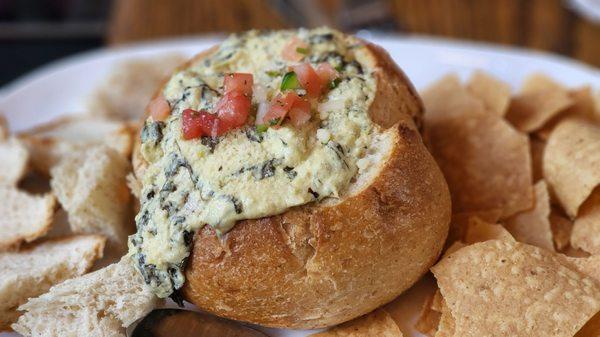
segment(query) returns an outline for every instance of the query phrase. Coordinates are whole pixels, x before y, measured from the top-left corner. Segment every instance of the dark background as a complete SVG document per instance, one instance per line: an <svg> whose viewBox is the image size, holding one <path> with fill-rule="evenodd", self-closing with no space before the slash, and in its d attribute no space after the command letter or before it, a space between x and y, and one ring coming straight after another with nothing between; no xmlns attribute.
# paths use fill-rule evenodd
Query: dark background
<svg viewBox="0 0 600 337"><path fill-rule="evenodd" d="M283 28L301 26L311 27L326 24L348 31L363 29L422 34L490 42L538 49L562 54L600 67L600 26L581 16L567 6L567 1L554 0L313 0L0 0L0 86L38 66L66 55L106 45L115 45L150 39L214 32L230 32L256 28Z"/></svg>

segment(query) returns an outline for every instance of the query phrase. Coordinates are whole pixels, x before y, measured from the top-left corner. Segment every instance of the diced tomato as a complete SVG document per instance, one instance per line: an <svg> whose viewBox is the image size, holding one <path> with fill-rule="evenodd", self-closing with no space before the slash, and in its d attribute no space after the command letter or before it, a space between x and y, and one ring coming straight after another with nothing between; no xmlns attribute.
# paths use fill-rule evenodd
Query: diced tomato
<svg viewBox="0 0 600 337"><path fill-rule="evenodd" d="M260 123L263 124L271 124L276 121L277 125L281 124L287 113L290 109L292 105L295 100L294 95L296 96L298 95L290 91L289 93L285 94L280 93L272 99L270 107L268 111L265 115Z"/></svg>
<svg viewBox="0 0 600 337"><path fill-rule="evenodd" d="M238 127L245 124L251 109L251 99L238 91L227 92L224 96L223 95L217 104L216 109L216 114L220 120L229 126L234 127Z"/></svg>
<svg viewBox="0 0 600 337"><path fill-rule="evenodd" d="M290 110L288 114L292 123L295 127L299 127L305 124L310 120L311 116L311 108L310 103L304 99L300 99L295 101Z"/></svg>
<svg viewBox="0 0 600 337"><path fill-rule="evenodd" d="M204 136L212 136L213 138L221 135L230 130L224 123L220 122L217 116L204 111L197 111L190 109L183 110L182 119L183 138L187 140L198 138Z"/></svg>
<svg viewBox="0 0 600 337"><path fill-rule="evenodd" d="M285 94L280 93L272 100L270 108L260 123L270 125L276 122L276 125L280 125L289 112L293 123L298 126L303 124L310 119L310 103L296 94L295 92L289 92Z"/></svg>
<svg viewBox="0 0 600 337"><path fill-rule="evenodd" d="M155 121L163 121L168 118L171 112L169 104L164 97L161 95L151 101L148 106L148 109L151 116Z"/></svg>
<svg viewBox="0 0 600 337"><path fill-rule="evenodd" d="M297 51L300 50L305 50L308 48L308 44L303 41L296 36L294 36L284 47L282 51L282 57L286 60L294 62L298 62L304 58L305 54Z"/></svg>
<svg viewBox="0 0 600 337"><path fill-rule="evenodd" d="M253 75L248 73L234 73L225 75L224 82L224 88L225 94L232 92L239 92L249 97L253 96L252 95Z"/></svg>
<svg viewBox="0 0 600 337"><path fill-rule="evenodd" d="M329 83L339 77L339 76L338 72L328 63L324 62L318 65L316 69L317 74L321 80L322 86L326 89L329 84Z"/></svg>
<svg viewBox="0 0 600 337"><path fill-rule="evenodd" d="M293 69L297 76L299 81L302 86L307 92L308 96L312 98L316 98L320 96L322 89L322 83L320 78L315 71L311 65L307 63L304 63L293 66Z"/></svg>

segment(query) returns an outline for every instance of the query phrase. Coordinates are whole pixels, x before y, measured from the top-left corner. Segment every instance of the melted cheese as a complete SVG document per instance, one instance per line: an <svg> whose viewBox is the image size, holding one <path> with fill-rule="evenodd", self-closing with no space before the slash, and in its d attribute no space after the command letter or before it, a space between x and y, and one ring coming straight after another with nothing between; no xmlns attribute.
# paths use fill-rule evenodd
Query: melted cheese
<svg viewBox="0 0 600 337"><path fill-rule="evenodd" d="M137 260L142 274L158 295L164 297L183 285L184 278L182 272L194 232L205 225L211 225L220 236L231 229L237 221L279 214L292 207L327 198L337 198L345 193L359 170L365 169L363 157L379 130L369 119L367 112L375 93L375 83L371 74L365 72L353 56L357 49L364 48L359 41L323 28L309 31L259 32L254 31L228 38L212 56L197 62L173 75L163 90L163 94L170 104L173 112L167 121L159 123L148 120L142 134L142 155L150 164L143 179L142 208L136 219L138 231L131 239L130 250ZM328 62L340 70L341 82L314 105L313 116L307 125L297 128L288 123L260 134L252 125L228 133L215 140L207 138L188 140L182 139L181 112L187 108L212 111L222 92L223 76L229 72L253 73L255 83L265 88L267 97L271 98L277 93L283 76L291 64L280 57L282 50L294 35L309 43L309 55L304 59L315 66L321 62Z"/></svg>

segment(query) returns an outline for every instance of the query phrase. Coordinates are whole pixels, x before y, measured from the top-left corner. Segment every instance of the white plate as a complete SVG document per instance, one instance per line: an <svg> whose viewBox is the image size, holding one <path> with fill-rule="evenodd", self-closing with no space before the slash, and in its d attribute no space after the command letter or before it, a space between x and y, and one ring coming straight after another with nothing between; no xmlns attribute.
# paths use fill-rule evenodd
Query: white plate
<svg viewBox="0 0 600 337"><path fill-rule="evenodd" d="M13 130L20 131L51 120L63 114L84 112L86 106L85 101L92 91L108 73L115 63L126 59L152 56L158 54L177 52L192 55L218 42L220 37L209 37L162 41L87 52L57 61L32 72L0 90L0 112L6 115ZM511 48L418 37L371 36L367 34L362 36L383 46L403 69L419 90L446 73L455 72L465 79L473 70L482 69L510 83L514 88L518 87L525 76L534 72L542 72L569 86L589 84L596 89L600 88L600 72L596 69L559 56ZM413 331L412 326L422 304L424 293L432 281L426 278L399 299L399 309L394 313L405 336L421 336ZM270 336L306 336L306 332L268 329ZM0 333L0 337L18 336L16 334Z"/></svg>

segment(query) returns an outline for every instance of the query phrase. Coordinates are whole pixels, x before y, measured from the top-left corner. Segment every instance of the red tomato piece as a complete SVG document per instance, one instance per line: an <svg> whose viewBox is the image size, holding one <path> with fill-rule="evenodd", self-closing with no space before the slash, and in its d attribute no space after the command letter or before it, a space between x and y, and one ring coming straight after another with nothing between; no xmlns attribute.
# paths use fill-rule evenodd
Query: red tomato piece
<svg viewBox="0 0 600 337"><path fill-rule="evenodd" d="M182 127L184 139L188 140L197 138L211 134L212 128L214 123L217 118L216 116L205 111L197 111L190 109L185 109L182 114Z"/></svg>
<svg viewBox="0 0 600 337"><path fill-rule="evenodd" d="M329 84L332 81L339 77L339 76L338 72L328 63L324 62L318 65L316 69L317 74L321 80L322 85L326 88Z"/></svg>
<svg viewBox="0 0 600 337"><path fill-rule="evenodd" d="M289 92L284 95L280 93L273 99L269 110L264 117L261 123L271 125L271 124L280 125L288 114L289 114L293 124L299 126L307 122L310 118L310 103L296 94L295 92Z"/></svg>
<svg viewBox="0 0 600 337"><path fill-rule="evenodd" d="M311 116L311 108L310 103L306 100L300 98L294 102L288 114L292 123L295 127L299 127L305 124L310 120Z"/></svg>
<svg viewBox="0 0 600 337"><path fill-rule="evenodd" d="M161 95L154 99L149 103L148 108L150 114L155 121L163 121L167 119L171 112L169 104L164 97Z"/></svg>
<svg viewBox="0 0 600 337"><path fill-rule="evenodd" d="M225 93L234 92L239 92L251 98L252 94L253 80L253 75L248 73L233 73L225 75L224 80L224 89Z"/></svg>
<svg viewBox="0 0 600 337"><path fill-rule="evenodd" d="M322 83L320 78L311 65L307 63L303 63L298 65L293 66L293 70L296 74L300 83L307 93L310 98L316 98L320 96L322 89Z"/></svg>
<svg viewBox="0 0 600 337"><path fill-rule="evenodd" d="M233 91L225 94L218 102L216 108L216 114L221 121L229 127L238 127L245 124L251 109L251 99L238 91Z"/></svg>
<svg viewBox="0 0 600 337"><path fill-rule="evenodd" d="M285 94L280 93L275 96L271 102L270 107L268 111L263 118L260 124L270 124L274 123L278 118L277 125L281 124L287 113L290 109L292 105L295 100L294 95L296 96L298 95L290 91L289 93Z"/></svg>
<svg viewBox="0 0 600 337"><path fill-rule="evenodd" d="M225 133L232 128L220 120L217 116L204 111L197 111L190 109L183 110L182 119L183 139L188 140L206 136L210 136L214 138Z"/></svg>
<svg viewBox="0 0 600 337"><path fill-rule="evenodd" d="M299 53L298 50L306 50L309 46L303 41L296 36L294 36L284 47L282 51L282 57L286 60L294 62L297 62L303 59L305 55L303 53Z"/></svg>

